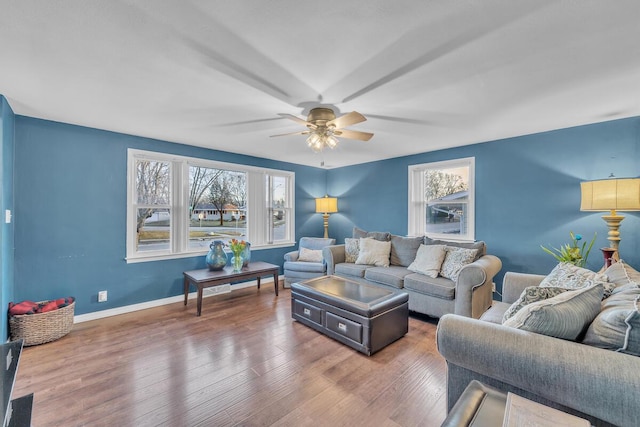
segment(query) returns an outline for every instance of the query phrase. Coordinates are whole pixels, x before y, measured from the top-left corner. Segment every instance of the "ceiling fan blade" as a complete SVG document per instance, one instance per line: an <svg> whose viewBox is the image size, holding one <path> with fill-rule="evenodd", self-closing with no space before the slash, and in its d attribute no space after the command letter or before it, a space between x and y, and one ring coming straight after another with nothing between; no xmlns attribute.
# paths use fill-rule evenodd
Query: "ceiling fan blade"
<svg viewBox="0 0 640 427"><path fill-rule="evenodd" d="M366 118L361 114L355 111L353 111L335 119L327 122L327 126L335 126L336 129L344 128L361 122L366 121Z"/></svg>
<svg viewBox="0 0 640 427"><path fill-rule="evenodd" d="M284 136L299 135L303 135L308 134L311 132L308 130L304 131L296 132L282 134L272 135L269 137L279 137Z"/></svg>
<svg viewBox="0 0 640 427"><path fill-rule="evenodd" d="M316 126L310 123L305 120L293 115L284 113L279 113L280 116L292 120L301 125L310 127L314 129L316 128Z"/></svg>
<svg viewBox="0 0 640 427"><path fill-rule="evenodd" d="M375 135L372 133L357 131L347 130L341 129L334 132L335 135L343 138L359 140L364 141L368 141Z"/></svg>

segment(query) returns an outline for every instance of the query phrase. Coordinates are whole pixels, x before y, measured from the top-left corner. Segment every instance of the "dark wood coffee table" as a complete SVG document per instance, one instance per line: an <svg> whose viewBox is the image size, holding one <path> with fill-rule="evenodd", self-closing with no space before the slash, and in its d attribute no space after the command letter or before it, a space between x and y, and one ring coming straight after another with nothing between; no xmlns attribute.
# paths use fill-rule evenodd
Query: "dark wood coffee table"
<svg viewBox="0 0 640 427"><path fill-rule="evenodd" d="M239 272L233 272L231 267L227 267L220 271L211 271L208 269L195 270L183 272L184 278L184 305L187 305L189 288L189 284L193 284L197 289L197 316L201 316L203 289L209 287L217 286L228 283L241 281L256 278L258 290L260 287L262 276L273 275L275 292L278 297L279 266L264 262L258 262L251 262Z"/></svg>

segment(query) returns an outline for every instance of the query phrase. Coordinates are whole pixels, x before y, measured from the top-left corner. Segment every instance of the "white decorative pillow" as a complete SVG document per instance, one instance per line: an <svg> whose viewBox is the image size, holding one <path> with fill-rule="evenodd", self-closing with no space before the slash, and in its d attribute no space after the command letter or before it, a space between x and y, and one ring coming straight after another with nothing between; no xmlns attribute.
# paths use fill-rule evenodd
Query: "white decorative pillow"
<svg viewBox="0 0 640 427"><path fill-rule="evenodd" d="M360 251L355 264L375 265L376 266L388 267L390 262L391 241L380 241L369 238L361 238L359 243Z"/></svg>
<svg viewBox="0 0 640 427"><path fill-rule="evenodd" d="M345 262L351 263L355 263L358 257L360 248L359 243L361 239L351 238L345 238Z"/></svg>
<svg viewBox="0 0 640 427"><path fill-rule="evenodd" d="M609 297L617 285L609 282L607 276L592 271L569 263L559 263L542 281L539 286L542 287L558 287L568 289L578 289L592 286L598 283L602 283L604 291L603 299Z"/></svg>
<svg viewBox="0 0 640 427"><path fill-rule="evenodd" d="M408 266L408 270L425 275L432 278L436 278L440 270L446 254L446 245L425 245L421 244L418 249L415 260Z"/></svg>
<svg viewBox="0 0 640 427"><path fill-rule="evenodd" d="M443 277L448 278L456 282L461 269L468 264L472 263L475 259L478 251L477 249L468 249L456 247L446 246L446 254L440 270L440 275Z"/></svg>
<svg viewBox="0 0 640 427"><path fill-rule="evenodd" d="M323 262L322 250L314 250L302 247L299 251L298 261L307 262Z"/></svg>
<svg viewBox="0 0 640 427"><path fill-rule="evenodd" d="M627 264L622 260L614 263L602 273L608 278L608 281L614 283L618 286L625 285L633 282L639 286L640 286L640 273Z"/></svg>
<svg viewBox="0 0 640 427"><path fill-rule="evenodd" d="M520 310L512 317L505 321L503 325L567 340L576 340L599 313L603 292L603 284L599 283L592 286L564 292L552 298L527 305Z"/></svg>

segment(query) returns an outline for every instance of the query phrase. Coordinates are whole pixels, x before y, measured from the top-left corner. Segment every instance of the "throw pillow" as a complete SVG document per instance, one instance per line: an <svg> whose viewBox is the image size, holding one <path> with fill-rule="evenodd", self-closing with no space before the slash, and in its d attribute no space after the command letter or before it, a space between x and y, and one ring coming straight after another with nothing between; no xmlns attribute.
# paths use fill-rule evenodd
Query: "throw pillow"
<svg viewBox="0 0 640 427"><path fill-rule="evenodd" d="M322 250L314 250L302 247L299 252L298 261L307 262L323 262Z"/></svg>
<svg viewBox="0 0 640 427"><path fill-rule="evenodd" d="M359 239L351 238L345 238L345 262L351 263L355 263L358 257L359 253Z"/></svg>
<svg viewBox="0 0 640 427"><path fill-rule="evenodd" d="M353 227L353 233L352 238L372 238L376 240L383 241L389 241L392 235L388 232L368 232L357 227Z"/></svg>
<svg viewBox="0 0 640 427"><path fill-rule="evenodd" d="M445 245L451 247L457 247L467 249L477 249L478 251L476 257L478 259L486 254L486 245L484 241L470 242L458 242L433 239L426 236L424 238L424 244L428 245L431 244L440 244Z"/></svg>
<svg viewBox="0 0 640 427"><path fill-rule="evenodd" d="M567 340L576 340L599 313L603 292L603 283L598 283L593 286L567 291L555 297L526 305L513 316L503 323L503 325Z"/></svg>
<svg viewBox="0 0 640 427"><path fill-rule="evenodd" d="M423 237L405 237L393 235L391 237L391 251L390 264L406 267L408 266L415 260L418 249L423 241Z"/></svg>
<svg viewBox="0 0 640 427"><path fill-rule="evenodd" d="M440 275L443 277L448 278L457 283L458 276L462 268L468 264L472 263L476 258L478 250L476 249L468 249L456 247L446 246L446 254L440 270Z"/></svg>
<svg viewBox="0 0 640 427"><path fill-rule="evenodd" d="M446 245L421 245L419 246L415 260L408 266L408 270L425 275L432 278L436 278L439 273L446 254Z"/></svg>
<svg viewBox="0 0 640 427"><path fill-rule="evenodd" d="M360 251L355 264L375 265L376 266L388 267L391 247L391 242L387 241L387 242L380 241L370 238L361 238L359 243Z"/></svg>
<svg viewBox="0 0 640 427"><path fill-rule="evenodd" d="M568 290L564 288L550 287L531 286L525 288L518 299L510 306L504 314L502 322L503 323L514 315L525 306L532 303L552 298Z"/></svg>
<svg viewBox="0 0 640 427"><path fill-rule="evenodd" d="M634 283L640 286L640 273L627 264L622 260L620 260L609 267L605 270L603 274L607 277L609 282L615 283L617 287L618 286L625 285L629 283Z"/></svg>
<svg viewBox="0 0 640 427"><path fill-rule="evenodd" d="M590 325L582 343L593 346L640 356L640 288L633 283L617 287L614 294L602 302L602 308L600 312Z"/></svg>
<svg viewBox="0 0 640 427"><path fill-rule="evenodd" d="M608 281L607 276L592 271L569 263L559 263L542 281L539 286L544 287L557 287L569 289L578 289L592 286L598 283L602 283L604 291L603 299L609 297L617 285Z"/></svg>

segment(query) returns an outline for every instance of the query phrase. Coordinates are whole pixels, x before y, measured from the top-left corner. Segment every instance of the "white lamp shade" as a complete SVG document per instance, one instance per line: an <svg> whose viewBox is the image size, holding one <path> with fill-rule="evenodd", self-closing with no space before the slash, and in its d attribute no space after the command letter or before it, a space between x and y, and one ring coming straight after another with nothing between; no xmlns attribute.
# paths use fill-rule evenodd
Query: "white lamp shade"
<svg viewBox="0 0 640 427"><path fill-rule="evenodd" d="M628 211L636 211L640 210L640 178L630 178L628 179L609 179L585 182L581 182L581 211L609 211L613 210Z"/></svg>
<svg viewBox="0 0 640 427"><path fill-rule="evenodd" d="M316 213L334 213L338 212L337 205L337 198L325 196L326 197L315 199L316 203Z"/></svg>

